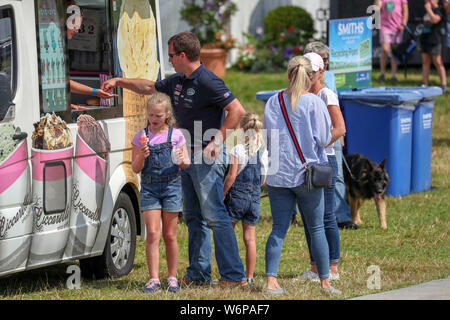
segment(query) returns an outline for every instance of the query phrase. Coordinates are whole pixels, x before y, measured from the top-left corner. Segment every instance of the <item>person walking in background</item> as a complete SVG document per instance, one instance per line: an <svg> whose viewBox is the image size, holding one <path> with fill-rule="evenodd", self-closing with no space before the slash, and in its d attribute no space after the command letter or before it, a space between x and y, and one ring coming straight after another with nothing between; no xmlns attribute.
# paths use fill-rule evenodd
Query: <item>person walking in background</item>
<svg viewBox="0 0 450 320"><path fill-rule="evenodd" d="M284 239L289 228L291 217L297 204L302 212L311 238L311 252L317 266L321 286L326 293L340 294L340 291L332 287L329 281L329 250L324 228L324 193L322 188L315 188L309 189L305 183L305 168L295 148L284 115L284 111L290 121L292 129L299 143L305 160L308 164L315 163L328 163L324 147L331 142L331 120L326 106L322 100L314 94L308 93L313 73L310 61L302 56L296 56L289 61L287 70L289 82L289 88L271 97L266 103L264 115L264 126L267 131L267 144L269 155L269 169L267 177L267 187L273 221L272 230L266 244L265 256L267 283L264 291L276 295L284 294L285 290L280 285L277 278L277 273ZM286 106L283 112L281 106Z"/></svg>
<svg viewBox="0 0 450 320"><path fill-rule="evenodd" d="M443 6L447 15L447 19L446 34L446 44L447 48L450 48L450 0L443 0Z"/></svg>
<svg viewBox="0 0 450 320"><path fill-rule="evenodd" d="M247 285L243 264L239 254L237 240L226 208L223 201L223 185L226 168L226 152L224 142L230 132L236 128L245 112L240 102L225 85L223 81L200 63L200 41L192 32L182 32L171 37L168 42L169 60L177 73L157 82L144 79L133 79L115 78L105 81L101 87L108 93L118 85L141 94L152 94L157 91L167 93L171 98L178 125L188 137L187 141L191 150L191 166L182 172L183 211L189 234L189 265L182 280L183 284L211 284L211 267L212 247L210 229L212 229L215 247L215 255L220 275L219 286L226 287Z"/></svg>
<svg viewBox="0 0 450 320"><path fill-rule="evenodd" d="M343 165L342 160L343 154L344 138L343 136L336 140L333 146L337 165L337 172L335 186L335 203L334 212L339 228L346 229L355 230L359 228L358 225L354 224L351 217L350 208L346 200L346 189L343 172ZM334 74L327 69L329 65L329 47L321 42L311 42L306 45L304 52L305 55L312 52L322 56L324 67L324 86L331 90L337 95L337 89Z"/></svg>
<svg viewBox="0 0 450 320"><path fill-rule="evenodd" d="M380 62L380 72L379 81L385 81L385 73L387 64L388 56L394 44L395 45L401 43L403 35L404 25L407 25L409 12L408 11L408 0L375 0L374 4L380 8L380 23L379 38L381 47ZM391 72L393 81L397 81L396 75L398 64L391 53Z"/></svg>
<svg viewBox="0 0 450 320"><path fill-rule="evenodd" d="M447 15L446 32L446 45L448 49L449 47L450 49L450 0L443 0L443 6ZM447 48L447 52L449 52L449 51Z"/></svg>
<svg viewBox="0 0 450 320"><path fill-rule="evenodd" d="M450 48L450 0L443 0L443 4L445 11L447 15L447 19L446 34L446 44L447 48Z"/></svg>
<svg viewBox="0 0 450 320"><path fill-rule="evenodd" d="M439 0L425 0L425 7L426 13L423 19L424 27L419 42L422 53L422 70L423 82L422 86L428 86L431 61L432 60L436 68L441 82L441 86L444 91L448 89L447 84L445 67L441 56L443 40L443 36L445 35L445 20L446 14L444 8L439 4Z"/></svg>
<svg viewBox="0 0 450 320"><path fill-rule="evenodd" d="M168 270L168 292L178 292L180 288L176 277L177 273L178 255L177 231L178 213L182 208L180 167L186 169L189 165L189 159L186 146L186 141L181 131L175 128L175 121L169 97L162 93L156 93L149 98L146 111L148 122L148 126L136 134L132 142L132 168L135 173L141 172L141 181L140 200L146 227L146 256L150 279L143 289L144 293L151 293L161 290L161 286L159 278L159 244L161 233L161 220L162 218L163 236L166 247L166 254Z"/></svg>
<svg viewBox="0 0 450 320"><path fill-rule="evenodd" d="M240 221L242 221L243 233L243 238L246 249L246 271L247 281L250 285L254 283L254 273L256 262L256 225L260 217L260 200L261 186L265 184L268 164L268 153L263 142L262 130L263 126L256 113L250 112L244 115L240 123L240 127L242 131L244 138L243 144L237 144L230 152L229 170L225 178L223 194L224 194L224 201L230 215L233 227Z"/></svg>
<svg viewBox="0 0 450 320"><path fill-rule="evenodd" d="M304 57L310 60L313 71L311 86L309 92L315 94L324 101L327 107L331 120L332 125L331 130L331 141L325 150L329 163L333 169L333 174L331 186L324 189L325 204L324 217L324 227L329 249L330 263L330 280L339 280L338 265L340 257L340 244L339 231L334 213L335 199L334 201L335 189L335 184L337 173L337 164L333 145L345 132L345 123L340 109L337 95L323 84L324 63L320 55L312 52L304 55ZM299 278L300 280L317 279L318 281L317 267L311 252L311 240L307 225L302 214L302 219L304 223L305 232L308 248L310 254L311 268L303 273Z"/></svg>

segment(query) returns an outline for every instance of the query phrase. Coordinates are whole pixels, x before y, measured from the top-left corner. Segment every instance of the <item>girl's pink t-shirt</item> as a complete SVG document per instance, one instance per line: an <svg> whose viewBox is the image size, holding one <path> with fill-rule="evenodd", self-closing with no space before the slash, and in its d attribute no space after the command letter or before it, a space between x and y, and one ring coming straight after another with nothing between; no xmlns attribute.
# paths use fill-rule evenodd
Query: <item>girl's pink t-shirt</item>
<svg viewBox="0 0 450 320"><path fill-rule="evenodd" d="M162 133L159 133L155 134L151 133L150 128L148 128L148 135L149 143L150 145L154 145L163 143L167 142L168 134L168 130ZM174 128L172 134L171 140L173 147L179 147L183 146L186 142L184 135L182 133L179 129ZM132 144L140 148L141 146L139 140L144 130L140 130L134 137L132 141Z"/></svg>
<svg viewBox="0 0 450 320"><path fill-rule="evenodd" d="M406 3L407 4L409 0L381 0L381 9L380 18L381 22L380 26L382 31L387 31L394 32L398 30L398 28L402 23L403 16L403 12L402 5Z"/></svg>

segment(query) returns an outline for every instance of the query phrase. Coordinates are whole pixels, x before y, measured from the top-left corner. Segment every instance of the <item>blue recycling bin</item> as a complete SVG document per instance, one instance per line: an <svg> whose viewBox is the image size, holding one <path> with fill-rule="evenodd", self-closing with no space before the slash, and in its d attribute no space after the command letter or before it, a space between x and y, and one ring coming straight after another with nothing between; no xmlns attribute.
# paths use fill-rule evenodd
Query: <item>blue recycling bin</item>
<svg viewBox="0 0 450 320"><path fill-rule="evenodd" d="M368 91L373 90L389 92L416 92L422 97L416 105L413 113L411 171L411 192L421 192L431 189L431 165L432 143L432 125L434 104L435 98L443 94L441 87L381 87L377 88L368 89Z"/></svg>
<svg viewBox="0 0 450 320"><path fill-rule="evenodd" d="M346 139L347 154L361 153L378 163L386 159L386 169L390 178L386 194L392 196L401 196L408 195L411 190L411 177L413 122L413 115L415 107L422 97L418 92L412 91L399 92L376 88L371 88L358 91L339 92L340 104L342 108L347 130Z"/></svg>

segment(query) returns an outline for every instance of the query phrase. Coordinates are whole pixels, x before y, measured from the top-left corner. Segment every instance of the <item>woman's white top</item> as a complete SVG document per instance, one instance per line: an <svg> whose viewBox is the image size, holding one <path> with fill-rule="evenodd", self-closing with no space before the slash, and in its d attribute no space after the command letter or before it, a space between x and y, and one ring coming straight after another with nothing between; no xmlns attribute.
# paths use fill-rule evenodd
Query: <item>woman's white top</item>
<svg viewBox="0 0 450 320"><path fill-rule="evenodd" d="M322 88L317 94L318 97L322 99L327 106L337 106L339 109L339 102L338 97L335 92L334 92L326 87ZM335 151L333 147L333 144L329 147L325 148L325 151L327 155L335 155ZM331 124L330 130L333 128Z"/></svg>

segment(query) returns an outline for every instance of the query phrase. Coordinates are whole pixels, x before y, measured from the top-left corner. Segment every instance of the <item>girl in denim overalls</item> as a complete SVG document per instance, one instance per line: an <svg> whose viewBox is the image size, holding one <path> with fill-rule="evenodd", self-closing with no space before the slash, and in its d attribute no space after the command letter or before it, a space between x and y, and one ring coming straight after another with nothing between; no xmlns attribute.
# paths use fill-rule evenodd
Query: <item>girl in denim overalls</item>
<svg viewBox="0 0 450 320"><path fill-rule="evenodd" d="M189 166L189 158L187 154L186 141L180 130L174 128L175 122L169 96L157 92L150 97L147 104L147 111L148 127L138 132L132 141L132 168L135 173L141 172L141 189L140 193L141 207L145 220L147 233L146 252L150 280L144 287L143 292L155 292L162 289L159 279L159 243L161 231L161 217L163 228L163 236L166 247L166 253L168 269L168 290L172 292L178 292L180 288L176 276L178 260L178 248L176 232L178 217L178 213L182 211L181 185L180 166L183 170Z"/></svg>
<svg viewBox="0 0 450 320"><path fill-rule="evenodd" d="M244 143L236 145L230 152L230 167L224 183L224 201L229 213L234 227L238 221L242 221L244 243L246 247L246 273L248 284L254 284L253 275L255 269L256 257L255 229L260 216L260 193L261 187L265 182L265 177L267 173L268 161L268 154L266 149L263 144L262 131L263 126L256 113L246 113L243 117L240 123L240 127L244 134Z"/></svg>

